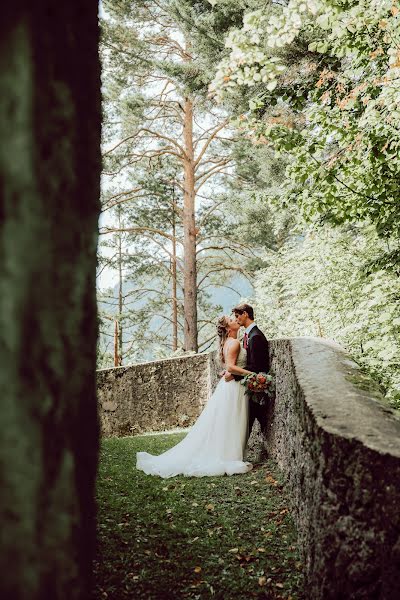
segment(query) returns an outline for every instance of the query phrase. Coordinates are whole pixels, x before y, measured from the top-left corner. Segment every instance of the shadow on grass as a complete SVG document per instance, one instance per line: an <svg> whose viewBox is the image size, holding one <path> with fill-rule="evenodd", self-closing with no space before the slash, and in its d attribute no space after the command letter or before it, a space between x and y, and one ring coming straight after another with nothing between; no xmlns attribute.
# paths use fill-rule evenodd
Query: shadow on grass
<svg viewBox="0 0 400 600"><path fill-rule="evenodd" d="M303 599L301 566L296 545L296 532L289 511L282 480L275 464L271 461L244 475L200 478L175 477L167 480L149 476L135 469L135 455L138 450L158 454L171 447L184 437L185 433L107 439L103 441L98 481L98 550L95 565L95 586L94 599L201 599L283 598L297 600Z"/></svg>

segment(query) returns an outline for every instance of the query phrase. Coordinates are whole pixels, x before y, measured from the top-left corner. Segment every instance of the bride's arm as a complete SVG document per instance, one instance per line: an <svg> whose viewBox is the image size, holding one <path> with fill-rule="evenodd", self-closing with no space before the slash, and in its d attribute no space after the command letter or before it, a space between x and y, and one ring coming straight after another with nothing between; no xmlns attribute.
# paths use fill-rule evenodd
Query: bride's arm
<svg viewBox="0 0 400 600"><path fill-rule="evenodd" d="M236 363L239 354L240 348L240 344L238 340L233 340L233 338L227 347L226 352L226 370L233 375L247 375L253 373L253 372L242 368L237 366Z"/></svg>

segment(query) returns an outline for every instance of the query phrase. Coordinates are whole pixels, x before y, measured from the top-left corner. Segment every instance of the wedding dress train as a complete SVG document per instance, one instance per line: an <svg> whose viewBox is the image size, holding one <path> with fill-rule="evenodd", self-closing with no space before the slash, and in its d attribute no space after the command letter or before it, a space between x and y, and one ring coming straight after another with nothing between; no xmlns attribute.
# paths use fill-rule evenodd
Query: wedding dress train
<svg viewBox="0 0 400 600"><path fill-rule="evenodd" d="M226 382L222 377L198 419L186 436L181 442L159 456L154 456L145 452L137 452L137 468L150 475L155 475L165 478L181 475L202 477L207 476L230 475L247 472L252 468L251 464L243 461L243 454L248 434L248 399L243 386L237 381ZM237 365L244 368L246 361L246 352L242 347L237 360Z"/></svg>

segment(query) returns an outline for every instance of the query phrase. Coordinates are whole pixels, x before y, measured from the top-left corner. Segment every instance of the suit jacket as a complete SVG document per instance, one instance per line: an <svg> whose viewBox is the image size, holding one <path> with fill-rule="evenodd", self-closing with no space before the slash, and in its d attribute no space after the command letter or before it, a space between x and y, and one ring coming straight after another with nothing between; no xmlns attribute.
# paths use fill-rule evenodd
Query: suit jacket
<svg viewBox="0 0 400 600"><path fill-rule="evenodd" d="M269 347L267 339L261 330L255 325L251 330L248 339L247 358L246 369L257 373L262 372L268 372L270 367L269 360ZM243 379L243 376L239 375L234 375L235 380Z"/></svg>
<svg viewBox="0 0 400 600"><path fill-rule="evenodd" d="M270 367L269 360L269 347L267 339L261 330L256 326L251 329L248 337L247 360L246 369L257 373L260 372L268 372Z"/></svg>

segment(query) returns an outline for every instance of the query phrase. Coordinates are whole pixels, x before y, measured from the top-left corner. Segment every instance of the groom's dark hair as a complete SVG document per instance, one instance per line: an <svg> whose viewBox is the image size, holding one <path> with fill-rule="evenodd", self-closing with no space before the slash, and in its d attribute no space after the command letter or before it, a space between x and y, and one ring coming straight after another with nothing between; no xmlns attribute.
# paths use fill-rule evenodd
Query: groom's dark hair
<svg viewBox="0 0 400 600"><path fill-rule="evenodd" d="M245 303L242 303L233 308L232 311L235 315L240 314L240 315L246 312L251 320L254 320L254 312L253 307Z"/></svg>

